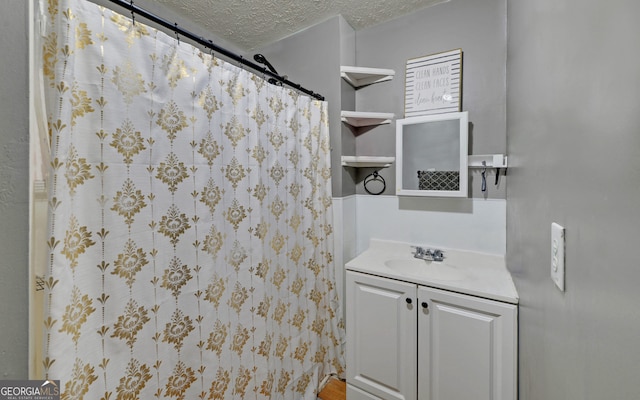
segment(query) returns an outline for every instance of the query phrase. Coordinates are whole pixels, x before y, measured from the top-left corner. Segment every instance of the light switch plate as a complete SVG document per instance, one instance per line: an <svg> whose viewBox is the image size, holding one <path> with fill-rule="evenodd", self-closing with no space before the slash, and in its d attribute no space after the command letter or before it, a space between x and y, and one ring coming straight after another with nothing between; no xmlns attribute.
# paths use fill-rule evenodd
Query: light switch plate
<svg viewBox="0 0 640 400"><path fill-rule="evenodd" d="M564 291L565 272L565 228L556 223L552 223L551 232L551 277L558 288L562 291Z"/></svg>

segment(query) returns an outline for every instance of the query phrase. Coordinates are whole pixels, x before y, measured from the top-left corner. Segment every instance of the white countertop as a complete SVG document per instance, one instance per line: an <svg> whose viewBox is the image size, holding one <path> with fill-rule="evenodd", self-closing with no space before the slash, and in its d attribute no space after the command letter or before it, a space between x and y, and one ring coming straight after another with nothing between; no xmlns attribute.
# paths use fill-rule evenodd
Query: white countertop
<svg viewBox="0 0 640 400"><path fill-rule="evenodd" d="M510 274L506 268L503 256L451 249L440 248L444 253L445 259L441 262L434 262L415 259L412 254L415 250L410 244L372 239L369 248L346 264L347 270L365 273L414 283L427 286L481 297L516 304L520 301L516 289Z"/></svg>

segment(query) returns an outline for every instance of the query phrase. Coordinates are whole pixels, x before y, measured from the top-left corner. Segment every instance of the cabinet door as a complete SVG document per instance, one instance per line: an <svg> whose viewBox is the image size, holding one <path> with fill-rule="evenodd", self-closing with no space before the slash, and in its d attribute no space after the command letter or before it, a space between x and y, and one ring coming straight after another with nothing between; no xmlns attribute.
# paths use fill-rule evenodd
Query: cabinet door
<svg viewBox="0 0 640 400"><path fill-rule="evenodd" d="M421 400L512 400L517 398L516 389L517 363L517 307L513 305L435 289L418 287L418 351L419 355L418 376L418 390Z"/></svg>
<svg viewBox="0 0 640 400"><path fill-rule="evenodd" d="M346 347L347 379L348 383L382 399L391 400L416 400L417 350L416 285L348 271L346 275L346 322L347 342Z"/></svg>

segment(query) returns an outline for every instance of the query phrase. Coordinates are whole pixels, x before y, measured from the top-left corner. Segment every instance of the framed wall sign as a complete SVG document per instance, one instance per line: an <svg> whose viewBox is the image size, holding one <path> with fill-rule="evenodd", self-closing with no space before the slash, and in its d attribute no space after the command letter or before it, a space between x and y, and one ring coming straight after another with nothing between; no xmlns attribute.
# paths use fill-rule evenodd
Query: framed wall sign
<svg viewBox="0 0 640 400"><path fill-rule="evenodd" d="M405 89L405 117L435 114L451 112L459 112L461 108L462 64L462 49L456 49L444 52L407 60L406 68Z"/></svg>

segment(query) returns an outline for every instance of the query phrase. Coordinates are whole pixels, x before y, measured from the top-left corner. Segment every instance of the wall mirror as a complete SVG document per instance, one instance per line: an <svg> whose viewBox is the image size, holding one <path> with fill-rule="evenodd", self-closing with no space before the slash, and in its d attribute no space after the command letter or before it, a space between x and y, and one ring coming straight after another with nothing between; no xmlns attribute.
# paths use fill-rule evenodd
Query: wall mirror
<svg viewBox="0 0 640 400"><path fill-rule="evenodd" d="M468 197L468 112L456 112L433 115L421 116L396 120L396 176L397 196Z"/></svg>

